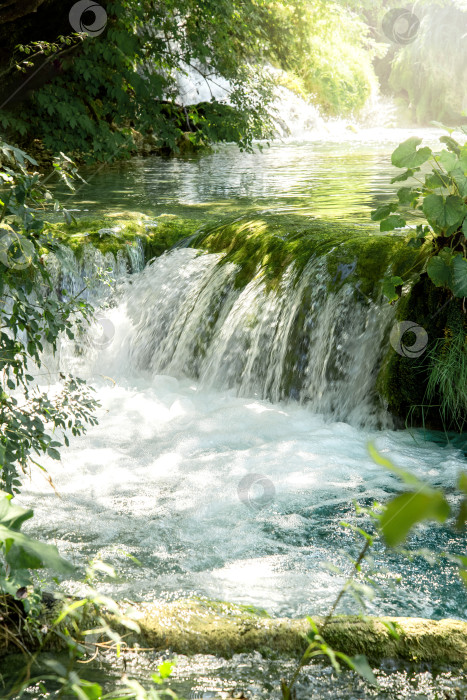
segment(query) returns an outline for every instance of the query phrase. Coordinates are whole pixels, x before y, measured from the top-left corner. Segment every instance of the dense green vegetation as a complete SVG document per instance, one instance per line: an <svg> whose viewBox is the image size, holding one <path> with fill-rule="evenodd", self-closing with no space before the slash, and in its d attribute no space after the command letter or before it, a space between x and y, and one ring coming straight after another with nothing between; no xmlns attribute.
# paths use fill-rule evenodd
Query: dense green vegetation
<svg viewBox="0 0 467 700"><path fill-rule="evenodd" d="M177 153L205 147L209 142L232 141L249 150L254 139L271 137L274 131L274 84L285 84L332 116L356 115L378 88L377 73L383 90L399 97L414 120L425 125L431 118L459 123L463 116L465 48L462 32L466 10L451 3L417 5L415 18L422 23L412 42L397 44L384 33L383 19L394 3L358 3L345 1L299 0L284 4L275 0L204 2L152 2L120 0L100 2L99 29L93 32L95 18L91 10L78 17L78 30L70 25L68 10L56 0L40 1L33 20L27 8L17 11L18 19L5 21L0 14L0 35L5 46L0 56L0 122L8 140L31 150L47 166L59 150L86 162L120 159L136 152ZM211 91L220 80L227 88L208 101L194 99L183 106L178 90L177 76L185 71L202 78ZM280 70L271 73L268 65Z"/></svg>
<svg viewBox="0 0 467 700"><path fill-rule="evenodd" d="M144 134L146 151L178 151L187 140L196 148L210 141L236 141L243 148L251 148L253 138L266 138L272 135L271 104L273 97L273 77L266 68L267 64L294 72L306 98L310 97L328 113L341 115L360 109L374 87L375 78L371 63L372 51L367 28L352 11L335 3L296 1L285 4L271 0L204 2L119 2L102 2L107 15L105 30L97 36L71 33L68 18L61 9L60 32L51 37L45 22L40 35L46 9L39 8L36 32L17 29L14 47L4 67L4 98L0 121L9 138L29 146L34 139L45 147L45 155L61 151L89 161L120 158L138 149L140 133ZM177 94L177 73L189 70L215 80L226 79L230 87L226 99L181 106Z"/></svg>
<svg viewBox="0 0 467 700"><path fill-rule="evenodd" d="M215 223L163 215L154 220L138 215L75 219L65 210L65 224L57 219L60 208L39 171L47 166L70 187L79 176L75 162L108 162L138 153L187 154L219 141L234 141L243 149L252 150L254 140L274 136L274 84L284 84L316 104L325 116L356 116L377 88L375 64L384 86L408 102L413 118L422 124L435 117L452 122L463 118L465 74L464 8L446 3L418 7L422 26L414 41L389 48L379 28L389 3L257 0L101 1L101 27L92 31L92 16L79 17L82 32L69 24L69 7L56 0L34 0L38 20L12 0L13 14L6 16L0 6L0 33L7 49L0 53L1 94L0 124L8 142L0 140L0 561L0 654L18 646L26 660L8 695L20 698L32 684L56 698L159 700L177 696L166 686L173 664L164 662L152 677L154 687L145 690L136 680L123 678L119 689L106 694L101 684L81 679L77 662L86 661L103 646L119 655L129 633L140 634L140 627L110 598L99 594L99 576L114 578L116 572L99 559L82 573L60 556L56 547L39 542L20 530L34 514L13 501L31 468L39 468L54 487L42 462L45 456L59 461L62 447L97 423L98 401L83 379L57 371L47 392L37 386L47 356L54 358L62 335L74 340L92 322L94 310L83 298L84 289L72 296L60 276L54 279L46 262L53 255L59 262L65 245L79 262L91 245L105 256L124 255L130 269L132 248L142 247L146 262L187 238L186 245L221 254L220 265L235 264L233 287L242 288L260 276L269 294L284 293L284 272L294 266L294 282L312 259L321 257L327 273L323 296L347 286L360 303L371 305L384 296L397 307L398 322L411 321L427 333L426 351L417 356L389 349L377 385L391 413L410 424L465 432L467 409L467 146L454 139L450 128L439 153L421 145L421 139L409 138L394 151L391 163L404 171L391 182L401 182L396 199L378 208L371 217L380 223L380 232L327 223L300 214L261 212ZM329 630L345 594L353 595L365 617L369 600L379 591L370 553L373 546L401 549L417 524L433 521L464 532L467 519L467 476L463 472L450 490L434 487L395 465L369 446L374 461L400 478L400 491L385 504L358 508L355 522L341 524L364 542L360 552L351 562L351 575L335 566L333 570L344 582L324 621L313 621L292 651L299 660L295 671L281 687L283 700L292 700L302 667L314 658L326 658L337 673L347 666L373 686L377 682L366 657L337 645ZM183 105L178 94L177 77L189 69L211 81L228 81L228 97ZM289 371L282 396L289 397L292 383L301 381L295 351L310 328L304 322L306 304L316 303L307 286L290 326ZM44 595L37 572L45 569L58 585L61 573L85 580L83 596ZM467 557L449 551L435 552L437 562L450 561L467 586ZM46 650L65 652L65 658L47 658L41 668L39 654ZM389 620L385 639L399 641L401 631ZM27 144L43 160L39 163L19 147ZM258 614L244 609L253 630Z"/></svg>
<svg viewBox="0 0 467 700"><path fill-rule="evenodd" d="M61 458L58 449L63 442L56 437L63 433L64 443L68 442L67 432L78 436L85 431L86 423L95 423L94 411L98 404L80 378L59 376L56 391L39 392L32 372L40 371L43 364L45 346L55 353L60 333L73 337L75 324L86 322L93 310L77 295L71 298L66 291L55 289L43 259L47 253L56 250L56 243L45 231L45 223L41 216L44 206L54 202L37 172L32 174L28 167L36 165L35 161L19 150L2 142L1 146L2 159L10 164L1 168L0 177L8 187L0 204L1 237L0 242L0 368L2 379L0 398L0 459L2 467L0 481L2 488L12 493L19 491L21 479L32 463L42 466L37 460L45 454L55 459ZM68 159L55 165L68 181L74 172L73 164Z"/></svg>
<svg viewBox="0 0 467 700"><path fill-rule="evenodd" d="M397 194L398 200L384 205L373 212L372 218L380 223L380 231L389 231L406 226L408 217L422 219L422 223L412 227L413 234L407 245L420 251L424 264L420 270L411 270L412 276L393 276L386 279L385 292L391 303L397 300L403 285L407 283L408 295L397 310L400 320L409 319L427 331L427 352L416 358L399 353L391 353L381 374L380 389L395 414L423 424L446 429L464 430L467 411L467 323L465 311L465 299L467 292L467 146L459 143L452 137L452 130L448 129L448 134L440 139L444 149L434 153L429 147L419 148L422 139L411 137L397 148L392 155L392 164L405 171L392 181L410 183L401 187Z"/></svg>

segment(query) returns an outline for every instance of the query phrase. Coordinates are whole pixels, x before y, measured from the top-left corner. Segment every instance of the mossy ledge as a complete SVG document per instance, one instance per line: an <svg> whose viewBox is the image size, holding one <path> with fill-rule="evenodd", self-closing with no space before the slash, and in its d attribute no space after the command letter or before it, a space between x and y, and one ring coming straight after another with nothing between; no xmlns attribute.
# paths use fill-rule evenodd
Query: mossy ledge
<svg viewBox="0 0 467 700"><path fill-rule="evenodd" d="M235 283L240 289L256 277L262 276L268 289L279 289L283 273L292 263L298 275L304 270L308 262L314 258L325 258L330 281L329 292L334 291L344 284L351 283L363 298L380 299L383 278L389 273L409 278L422 266L423 255L408 246L405 234L381 234L364 227L327 221L304 214L296 214L285 211L265 211L246 214L240 217L214 225L206 223L190 243L191 247L222 254L222 263L235 263L238 267Z"/></svg>
<svg viewBox="0 0 467 700"><path fill-rule="evenodd" d="M272 618L265 612L252 607L199 599L185 599L173 602L136 603L128 606L123 612L137 622L140 632L129 632L111 615L106 616L112 627L121 633L130 647L137 646L187 655L210 654L228 658L237 653L259 652L268 657L282 655L300 658L308 644L307 637L311 627L306 619ZM414 663L430 663L467 669L467 622L449 619L439 621L415 618L336 616L325 626L320 618L314 618L321 634L332 648L350 655L365 654L371 663L376 665L384 659L392 659ZM91 607L82 613L81 626L91 630L98 621L98 613ZM14 650L11 640L6 635L0 646L0 653L4 654ZM44 610L45 622L49 624L60 608ZM64 638L53 636L46 648L59 648ZM389 631L387 623L391 623L397 634L397 638ZM73 635L72 619L68 625Z"/></svg>
<svg viewBox="0 0 467 700"><path fill-rule="evenodd" d="M71 223L55 222L46 224L45 232L50 234L53 238L71 249L79 261L86 246L90 244L104 255L110 253L116 256L119 251L124 251L126 247L142 243L146 261L163 253L185 238L194 234L200 226L200 221L193 218L183 218L170 214L162 214L152 218L137 212L125 212L117 215L96 218L88 217L80 218Z"/></svg>

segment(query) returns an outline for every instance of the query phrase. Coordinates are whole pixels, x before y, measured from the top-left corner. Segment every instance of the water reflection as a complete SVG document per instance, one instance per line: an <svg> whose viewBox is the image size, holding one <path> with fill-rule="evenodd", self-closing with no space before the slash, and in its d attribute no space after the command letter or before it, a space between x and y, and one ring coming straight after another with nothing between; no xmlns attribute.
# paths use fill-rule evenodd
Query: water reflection
<svg viewBox="0 0 467 700"><path fill-rule="evenodd" d="M252 208L277 207L294 207L327 219L370 223L369 213L379 202L388 198L398 187L388 183L397 170L390 164L390 154L399 142L416 133L433 146L441 133L436 130L369 129L321 140L298 143L276 142L260 151L257 147L254 153L241 153L235 145L220 145L209 155L166 159L154 156L82 171L88 183L71 196L57 187L69 207L94 213L137 211L149 214L172 213L194 216L233 214Z"/></svg>

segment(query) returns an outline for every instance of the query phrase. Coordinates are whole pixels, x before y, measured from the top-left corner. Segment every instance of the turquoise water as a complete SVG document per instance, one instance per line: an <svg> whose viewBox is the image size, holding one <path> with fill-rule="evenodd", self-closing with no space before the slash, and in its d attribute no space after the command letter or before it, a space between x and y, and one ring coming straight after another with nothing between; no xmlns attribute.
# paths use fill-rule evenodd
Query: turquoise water
<svg viewBox="0 0 467 700"><path fill-rule="evenodd" d="M61 500L39 474L27 485L21 500L35 506L34 534L57 544L61 552L82 567L95 555L113 564L119 573L117 580L103 584L103 590L119 599L148 600L198 596L254 604L278 616L323 615L329 610L361 545L342 524L343 520L359 525L353 502L369 506L375 499L383 502L402 488L398 479L371 461L366 447L370 441L402 467L453 494L459 472L467 467L464 442L438 434L395 430L389 420L383 429L373 421L366 399L365 368L377 359L378 334L391 320L390 311L376 306L368 310L353 308L344 294L320 303L309 334L316 334L316 365L342 349L319 337L319 330L340 328L350 358L341 384L307 374L311 394L309 403L269 401L255 389L253 370L241 387L234 381L244 342L246 356L254 342L265 342L273 319L286 312L269 299L260 285L250 287L243 297L228 291L228 281L212 275L216 256L197 256L191 250L177 250L121 284L106 313L115 333L104 348L90 341L86 353L65 345L61 354L61 369L74 369L94 383L103 405L99 425L64 451L62 464L47 464ZM210 156L182 159L142 158L84 173L89 183L65 202L78 216L135 210L153 216L163 213L214 218L266 208L294 212L375 228L369 217L371 209L392 197L390 152L412 132L397 130L367 130L304 143L283 143L253 154L241 154L234 146L223 146ZM429 552L465 553L465 538L448 527L423 526L409 539L408 548L426 551L409 559L377 543L368 570L374 571L379 590L366 604L367 613L467 619L467 596L453 565L445 559L430 560ZM245 686L253 697L275 697L283 660L275 664L251 654L233 662L204 658L181 661L181 688L206 693L199 697L229 697L218 693ZM441 692L449 693L459 680L449 675L437 678L428 670L411 678L411 670L381 671L388 697L438 697ZM349 673L334 687L327 669L320 666L306 672L299 697L375 698ZM215 295L225 282L225 313L202 372L190 372L190 360ZM249 474L260 475L268 497L254 483L244 491L240 485ZM350 596L344 599L339 612L359 612L358 603ZM255 325L247 315L254 307L260 319L261 334L249 333ZM153 661L147 656L135 665L144 678ZM77 577L64 583L67 590L78 594L82 585ZM327 561L340 567L342 574L328 569ZM424 132L431 143L436 132ZM331 394L337 398L328 405L325 399Z"/></svg>
<svg viewBox="0 0 467 700"><path fill-rule="evenodd" d="M253 154L242 153L233 145L219 146L211 155L164 159L154 156L82 171L88 185L79 185L75 194L68 195L64 189L59 190L68 206L79 210L78 215L85 213L136 211L150 214L191 212L193 216L208 212L217 217L258 207L291 208L329 219L368 224L370 210L386 199L398 188L389 181L399 171L390 164L390 154L399 142L413 135L421 135L427 144L435 146L441 130L366 129L356 133L346 131L329 134L328 139L303 142L275 142L261 151L256 148Z"/></svg>

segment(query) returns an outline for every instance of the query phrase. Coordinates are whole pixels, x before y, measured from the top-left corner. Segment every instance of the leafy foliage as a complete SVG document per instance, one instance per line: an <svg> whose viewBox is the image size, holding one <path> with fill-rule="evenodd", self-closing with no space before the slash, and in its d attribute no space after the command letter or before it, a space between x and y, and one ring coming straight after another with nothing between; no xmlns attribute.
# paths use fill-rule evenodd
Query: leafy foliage
<svg viewBox="0 0 467 700"><path fill-rule="evenodd" d="M81 35L60 36L54 42L37 41L18 45L10 67L19 74L19 84L55 65L53 74L24 100L15 104L7 102L0 114L0 123L10 139L25 143L39 137L48 151L61 150L90 162L121 158L135 150L135 130L153 136L153 147L178 152L186 135L195 147L209 141L235 141L244 149L251 149L253 138L270 138L273 132L270 111L274 82L266 64L294 71L302 81L306 94L332 115L359 110L375 84L367 29L352 11L322 0L297 0L286 4L273 0L193 0L153 2L117 0L104 3L108 18L105 32L96 37ZM178 103L177 77L189 70L201 76L209 87L220 79L229 86L225 98L182 107Z"/></svg>
<svg viewBox="0 0 467 700"><path fill-rule="evenodd" d="M261 57L268 38L264 35L265 3L252 0L242 4L236 0L196 3L189 0L180 3L167 0L161 3L118 1L104 3L108 18L105 33L98 37L72 36L72 41L81 40L78 49L65 54L57 52L60 69L54 79L33 92L28 102L1 114L1 123L11 136L29 138L39 135L47 149L84 155L86 160L110 160L122 157L134 148L134 129L155 134L158 146L175 150L183 133L188 132L195 143L205 138L235 140L244 148L251 147L251 139L268 133L267 117L268 85L256 64ZM179 108L175 101L177 90L176 73L191 68L204 76L221 75L231 82L229 125L224 120L225 105L203 113L195 108ZM23 69L22 53L32 51L30 46L19 46L16 64ZM41 41L39 53L50 52Z"/></svg>
<svg viewBox="0 0 467 700"><path fill-rule="evenodd" d="M435 489L408 472L394 465L392 461L381 454L370 443L369 448L370 454L374 461L397 475L405 484L409 490L391 499L385 506L380 518L380 527L385 540L389 546L397 546L403 543L415 526L428 520L434 520L440 523L444 523L450 518L457 530L465 530L467 519L467 472L460 473L458 480L458 491L460 498L456 510L450 505L447 493L439 489ZM449 555L443 554L458 564L460 577L467 586L467 557L456 555Z"/></svg>
<svg viewBox="0 0 467 700"><path fill-rule="evenodd" d="M443 524L449 517L457 529L464 530L467 522L467 473L461 473L458 482L458 490L461 497L455 513L448 502L447 492L433 488L409 472L396 466L393 462L377 451L373 445L369 444L369 453L376 463L387 469L400 478L409 490L393 498L383 506L375 502L371 508L363 508L357 504L357 514L364 516L376 525L371 533L356 525L341 523L344 527L349 528L364 539L364 545L356 559L352 561L352 571L339 592L329 612L319 628L313 618L307 618L310 625L308 637L309 643L289 682L282 680L281 691L283 700L292 700L296 697L294 687L304 666L312 659L318 657L327 657L336 673L340 673L342 664L359 674L363 679L372 685L377 686L377 681L366 657L361 655L350 657L343 653L335 651L326 641L325 636L326 627L333 617L343 597L350 591L365 614L365 598L372 598L378 585L373 574L363 572L363 563L370 563L370 550L380 533L389 547L398 547L404 542L415 526L428 520L435 520ZM467 557L461 555L437 552L437 556L446 558L458 565L460 577L467 587ZM385 625L391 636L398 640L399 634L395 625L389 622ZM326 568L341 576L345 574L333 564L329 563Z"/></svg>
<svg viewBox="0 0 467 700"><path fill-rule="evenodd" d="M457 298L467 297L467 144L461 145L451 136L452 130L448 129L449 135L441 137L440 141L446 147L435 153L428 147L419 147L423 140L412 136L396 148L392 155L392 164L405 170L404 174L394 177L392 183L414 179L416 184L401 187L397 192L398 200L380 207L372 212L372 219L380 222L380 231L388 231L405 227L409 217L424 217L429 225L419 224L415 229L415 235L408 243L414 247L422 247L425 243L430 244L425 269L434 285L448 289ZM391 302L395 300L394 284L386 279L384 292ZM426 164L432 168L428 171L421 169ZM467 134L467 128L462 127L462 131Z"/></svg>
<svg viewBox="0 0 467 700"><path fill-rule="evenodd" d="M325 2L321 0L295 0L295 3L273 4L268 32L272 39L273 59L279 67L292 71L298 76L305 93L328 114L342 116L357 112L361 109L376 85L376 80L371 62L375 48L366 25L354 11L341 2Z"/></svg>
<svg viewBox="0 0 467 700"><path fill-rule="evenodd" d="M40 594L33 592L31 570L45 567L54 572L70 573L75 568L59 556L56 547L38 542L19 532L22 523L33 516L33 512L11 504L11 494L0 493L0 544L5 561L0 563L0 588L7 594L0 597L1 618L0 629L7 625L7 645L12 644L25 651L26 631L37 650L35 654L27 656L24 668L19 678L15 680L8 697L21 697L37 685L46 695L49 687L59 688L58 697L75 697L80 699L133 700L177 700L177 695L166 685L175 664L168 661L161 663L151 678L155 687L146 690L136 680L124 677L118 690L104 694L101 684L80 678L77 664L90 652L95 656L100 647L116 651L118 657L126 644L118 629L122 628L139 633L139 627L133 619L124 614L114 600L99 593L95 586L98 576L103 575L108 579L117 576L112 568L100 560L92 561L86 572L84 598L71 598L58 593L47 596L49 612L45 616ZM41 652L51 645L56 648L57 644L61 648L65 648L68 658L41 657ZM28 613L27 619L21 611L22 605Z"/></svg>
<svg viewBox="0 0 467 700"><path fill-rule="evenodd" d="M0 562L0 589L2 593L23 598L22 591L31 584L30 569L48 568L56 572L70 573L74 567L65 560L60 557L55 546L39 542L20 532L21 527L25 521L33 517L33 510L25 509L11 502L12 495L0 491L0 543L2 556Z"/></svg>
<svg viewBox="0 0 467 700"><path fill-rule="evenodd" d="M44 226L40 211L53 201L39 175L27 168L35 165L35 161L20 150L3 143L0 151L9 164L1 168L0 175L6 185L0 204L0 465L0 484L11 493L19 491L21 473L42 454L59 460L61 441L58 430L62 432L64 441L68 442L67 432L77 435L84 433L86 423L93 424L97 421L93 414L98 404L82 379L61 375L62 383L58 382L56 392L42 392L37 386L32 372L40 370L43 364L43 352L46 345L55 353L61 332L73 337L73 322L81 322L90 316L91 308L77 297L68 299L64 289L57 295L45 264L47 253L56 249L55 241L43 232ZM56 166L67 182L73 174L74 166L70 160L63 158L63 168L57 160Z"/></svg>

